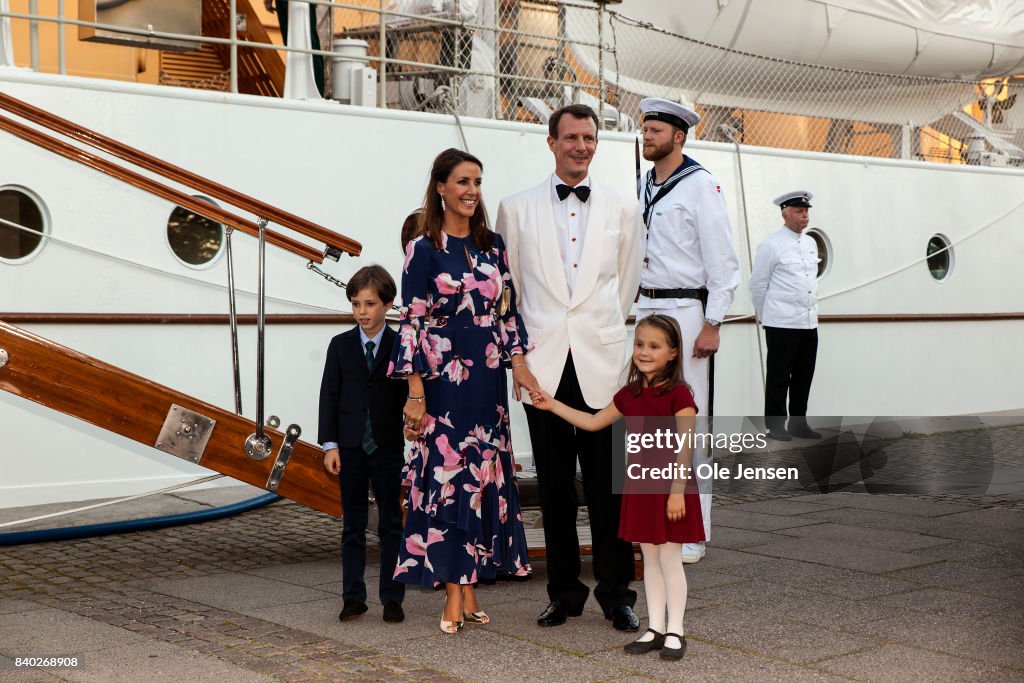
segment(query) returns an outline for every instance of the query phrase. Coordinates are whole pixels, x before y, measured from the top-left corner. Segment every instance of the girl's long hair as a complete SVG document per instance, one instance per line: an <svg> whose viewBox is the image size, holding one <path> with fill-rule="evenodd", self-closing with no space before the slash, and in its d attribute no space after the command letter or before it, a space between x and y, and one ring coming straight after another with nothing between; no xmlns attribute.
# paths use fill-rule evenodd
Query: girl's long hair
<svg viewBox="0 0 1024 683"><path fill-rule="evenodd" d="M659 314L655 314L638 320L635 327L635 333L644 327L652 327L663 332L670 348L676 351L676 357L669 361L667 365L653 377L650 386L657 387L657 395L665 394L681 384L688 387L683 377L682 336L678 322L670 316ZM644 386L644 377L631 358L627 387L634 396L639 396Z"/></svg>
<svg viewBox="0 0 1024 683"><path fill-rule="evenodd" d="M449 148L440 153L433 162L423 203L423 211L419 214L420 226L420 234L425 234L439 251L442 247L442 235L444 223L444 210L441 197L437 190L437 184L447 182L454 168L464 162L473 163L483 170L482 162L472 154L455 148ZM469 218L470 236L475 246L482 252L489 251L493 246L494 234L490 229L481 193L474 214Z"/></svg>

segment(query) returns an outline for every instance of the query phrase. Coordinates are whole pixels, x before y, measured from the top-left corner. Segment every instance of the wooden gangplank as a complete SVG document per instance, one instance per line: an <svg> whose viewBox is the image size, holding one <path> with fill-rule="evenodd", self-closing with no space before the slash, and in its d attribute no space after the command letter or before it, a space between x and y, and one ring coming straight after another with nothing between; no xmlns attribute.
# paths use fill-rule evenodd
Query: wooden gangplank
<svg viewBox="0 0 1024 683"><path fill-rule="evenodd" d="M525 532L528 549L528 556L531 560L536 559L542 559L546 557L546 550L544 532L542 528L527 528ZM591 529L587 526L577 526L577 534L581 556L593 555L593 547ZM642 555L639 544L634 543L632 546L634 562L634 580L641 581L644 575Z"/></svg>
<svg viewBox="0 0 1024 683"><path fill-rule="evenodd" d="M323 470L321 448L295 439L290 449L284 447L289 440L286 433L267 428L274 447L264 460L253 460L242 450L247 438L257 430L254 422L223 409L68 348L0 320L0 389L8 392L215 471L337 517L342 514L337 478Z"/></svg>

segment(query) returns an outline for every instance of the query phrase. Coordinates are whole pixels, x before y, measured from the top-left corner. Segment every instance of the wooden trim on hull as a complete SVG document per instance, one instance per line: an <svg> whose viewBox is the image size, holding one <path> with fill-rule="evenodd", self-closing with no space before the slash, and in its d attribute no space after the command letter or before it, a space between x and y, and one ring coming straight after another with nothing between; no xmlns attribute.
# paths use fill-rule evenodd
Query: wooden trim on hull
<svg viewBox="0 0 1024 683"><path fill-rule="evenodd" d="M0 320L13 324L107 325L229 325L229 316L225 314L180 314L134 313L128 314L84 313L0 312ZM1009 320L1024 320L1024 312L1006 312L1000 313L908 314L843 314L819 316L819 323L880 323L955 322L985 322ZM355 324L355 318L349 314L326 313L322 314L266 314L266 323L281 325L344 325ZM256 314L238 315L239 325L256 325ZM753 324L753 319L748 316L735 316L727 319L727 323ZM629 322L636 322L632 317Z"/></svg>
<svg viewBox="0 0 1024 683"><path fill-rule="evenodd" d="M284 442L284 433L267 428L266 432L274 442L271 456L261 461L251 460L242 450L247 437L255 431L255 422L85 355L0 321L0 349L6 352L6 364L0 366L0 389L149 446L155 446L173 404L217 421L199 461L201 466L265 489L278 453ZM323 470L321 448L296 440L276 494L335 516L341 516L341 505L337 479Z"/></svg>

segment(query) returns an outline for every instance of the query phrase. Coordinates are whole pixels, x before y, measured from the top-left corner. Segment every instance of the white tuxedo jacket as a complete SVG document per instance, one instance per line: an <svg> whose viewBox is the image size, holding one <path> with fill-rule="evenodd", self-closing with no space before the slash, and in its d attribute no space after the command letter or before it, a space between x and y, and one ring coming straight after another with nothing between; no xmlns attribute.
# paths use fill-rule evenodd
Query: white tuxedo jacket
<svg viewBox="0 0 1024 683"><path fill-rule="evenodd" d="M629 356L626 322L639 285L642 254L643 225L637 201L605 184L592 181L589 212L582 255L574 293L570 297L551 198L550 180L546 178L541 184L504 199L499 205L495 228L505 241L511 275L516 288L518 309L534 348L525 358L543 390L555 395L570 347L584 400L594 409L604 408L624 383Z"/></svg>

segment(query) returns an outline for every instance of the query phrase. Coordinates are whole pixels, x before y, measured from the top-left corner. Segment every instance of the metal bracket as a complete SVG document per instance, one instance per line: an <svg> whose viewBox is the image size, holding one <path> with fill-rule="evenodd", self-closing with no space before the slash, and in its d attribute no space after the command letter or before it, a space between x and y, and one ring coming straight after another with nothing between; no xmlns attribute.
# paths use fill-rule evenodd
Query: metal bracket
<svg viewBox="0 0 1024 683"><path fill-rule="evenodd" d="M0 368L4 367L8 363L9 359L9 355L5 349L0 348Z"/></svg>
<svg viewBox="0 0 1024 683"><path fill-rule="evenodd" d="M273 446L270 436L264 433L261 437L258 433L252 433L246 440L243 448L247 456L253 460L261 461L270 456Z"/></svg>
<svg viewBox="0 0 1024 683"><path fill-rule="evenodd" d="M217 421L172 403L154 446L160 450L194 463L199 463Z"/></svg>
<svg viewBox="0 0 1024 683"><path fill-rule="evenodd" d="M275 492L280 484L293 449L295 443L301 434L301 429L297 424L292 424L288 428L280 451L272 469L265 488L270 491Z"/></svg>

